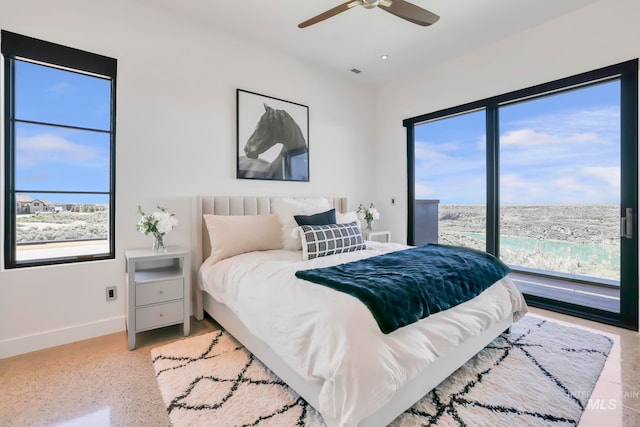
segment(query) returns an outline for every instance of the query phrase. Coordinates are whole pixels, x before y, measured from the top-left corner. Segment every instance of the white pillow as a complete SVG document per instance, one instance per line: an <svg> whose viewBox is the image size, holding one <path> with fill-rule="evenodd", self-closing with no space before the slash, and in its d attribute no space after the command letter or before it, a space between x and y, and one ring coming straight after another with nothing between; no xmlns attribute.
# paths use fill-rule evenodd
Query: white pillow
<svg viewBox="0 0 640 427"><path fill-rule="evenodd" d="M276 215L260 215L232 216L204 214L203 216L208 232L211 244L211 258L214 263L232 256L248 252L275 249L283 249L280 225Z"/></svg>
<svg viewBox="0 0 640 427"><path fill-rule="evenodd" d="M277 215L281 228L282 241L284 249L289 250L302 250L301 241L297 233L293 234L293 232L298 226L293 215L310 215L326 211L332 208L331 203L325 198L306 198L296 199L282 197L284 198L275 198L271 199L271 212Z"/></svg>
<svg viewBox="0 0 640 427"><path fill-rule="evenodd" d="M359 229L360 227L361 229L361 222L356 212L354 211L344 213L340 213L336 211L336 222L339 224L343 224L350 223L355 221Z"/></svg>

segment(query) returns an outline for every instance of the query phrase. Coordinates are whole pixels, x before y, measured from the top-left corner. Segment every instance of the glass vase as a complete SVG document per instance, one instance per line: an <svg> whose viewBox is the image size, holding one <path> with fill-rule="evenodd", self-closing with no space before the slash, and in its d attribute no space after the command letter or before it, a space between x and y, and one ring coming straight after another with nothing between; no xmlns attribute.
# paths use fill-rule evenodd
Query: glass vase
<svg viewBox="0 0 640 427"><path fill-rule="evenodd" d="M366 221L366 230L368 231L372 231L373 229L373 220L369 221Z"/></svg>
<svg viewBox="0 0 640 427"><path fill-rule="evenodd" d="M165 253L167 252L167 248L164 242L164 234L160 233L153 233L153 237L152 252L155 253Z"/></svg>

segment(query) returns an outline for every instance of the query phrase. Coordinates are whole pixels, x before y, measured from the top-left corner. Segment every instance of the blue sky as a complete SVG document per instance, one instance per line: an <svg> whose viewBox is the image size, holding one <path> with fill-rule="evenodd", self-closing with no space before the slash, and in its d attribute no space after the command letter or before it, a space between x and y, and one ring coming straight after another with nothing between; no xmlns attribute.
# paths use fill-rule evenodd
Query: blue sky
<svg viewBox="0 0 640 427"><path fill-rule="evenodd" d="M105 133L22 123L17 123L16 128L16 190L109 191L109 135ZM16 119L102 130L110 130L110 81L102 79L16 60ZM35 198L44 198L51 201L106 203L105 196L75 196L51 194L29 194Z"/></svg>
<svg viewBox="0 0 640 427"><path fill-rule="evenodd" d="M501 202L507 204L619 203L620 183L620 119L619 115L620 95L619 82L611 82L503 107L500 111L500 188ZM485 204L486 195L485 112L480 111L416 126L416 198L439 199L441 203Z"/></svg>
<svg viewBox="0 0 640 427"><path fill-rule="evenodd" d="M501 161L501 202L514 204L581 203L618 203L620 189L619 148L619 82L611 82L587 88L503 107L500 111ZM485 113L481 111L417 126L415 134L416 198L438 199L443 203L484 204L486 197ZM18 124L16 128L17 142L16 189L32 190L109 191L109 134L29 124ZM16 117L20 119L105 130L109 130L110 81L20 61L16 61ZM40 197L53 201L104 202L105 197L73 197L66 195L47 194Z"/></svg>

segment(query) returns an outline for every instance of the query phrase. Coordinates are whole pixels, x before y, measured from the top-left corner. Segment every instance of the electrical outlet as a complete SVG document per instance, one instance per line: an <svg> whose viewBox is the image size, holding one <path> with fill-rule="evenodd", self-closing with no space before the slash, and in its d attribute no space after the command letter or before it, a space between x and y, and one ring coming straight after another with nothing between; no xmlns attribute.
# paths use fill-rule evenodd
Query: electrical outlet
<svg viewBox="0 0 640 427"><path fill-rule="evenodd" d="M117 288L116 286L106 287L106 300L108 301L112 301L117 299Z"/></svg>
<svg viewBox="0 0 640 427"><path fill-rule="evenodd" d="M396 197L391 197L391 205L394 205L395 207L396 203Z"/></svg>

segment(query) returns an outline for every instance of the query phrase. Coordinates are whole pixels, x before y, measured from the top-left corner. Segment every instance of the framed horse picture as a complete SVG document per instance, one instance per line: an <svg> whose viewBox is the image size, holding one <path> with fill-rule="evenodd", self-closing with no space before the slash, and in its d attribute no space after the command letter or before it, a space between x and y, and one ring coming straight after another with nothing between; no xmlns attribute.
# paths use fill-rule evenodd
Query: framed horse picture
<svg viewBox="0 0 640 427"><path fill-rule="evenodd" d="M309 106L247 91L237 88L237 179L253 179L309 182L309 130Z"/></svg>

